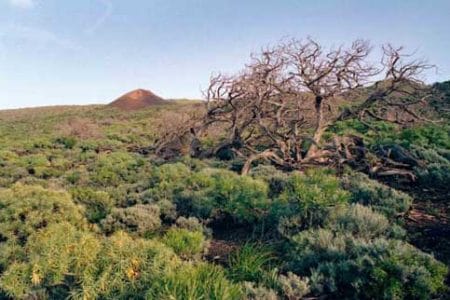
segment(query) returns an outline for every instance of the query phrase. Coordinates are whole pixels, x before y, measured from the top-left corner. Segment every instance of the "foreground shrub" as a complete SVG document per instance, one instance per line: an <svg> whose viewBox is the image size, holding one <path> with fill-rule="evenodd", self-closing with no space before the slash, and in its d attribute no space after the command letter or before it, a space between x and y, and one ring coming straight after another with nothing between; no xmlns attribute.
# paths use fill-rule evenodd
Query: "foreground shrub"
<svg viewBox="0 0 450 300"><path fill-rule="evenodd" d="M244 287L246 298L244 299L249 300L276 300L280 299L274 290L270 289L267 288L263 286L259 286L252 282L244 282Z"/></svg>
<svg viewBox="0 0 450 300"><path fill-rule="evenodd" d="M67 223L54 224L30 237L26 247L26 257L11 264L6 269L0 281L1 288L14 298L32 298L38 295L45 299L62 299L66 298L85 299L136 299L141 298L155 280L159 280L175 269L179 267L181 262L170 249L161 243L154 240L134 239L123 232L119 232L107 239L100 238L88 232L79 230Z"/></svg>
<svg viewBox="0 0 450 300"><path fill-rule="evenodd" d="M291 272L289 272L285 275L279 275L279 283L284 295L290 300L302 299L306 295L310 292L309 282L308 278L303 279Z"/></svg>
<svg viewBox="0 0 450 300"><path fill-rule="evenodd" d="M98 268L96 280L96 286L97 292L101 299L138 299L142 297L153 283L180 266L181 262L171 249L159 242L154 240L147 240L138 238L134 239L124 232L119 231L105 241L104 247L100 255L97 264Z"/></svg>
<svg viewBox="0 0 450 300"><path fill-rule="evenodd" d="M163 277L153 282L146 294L146 299L152 299L156 300L163 299L184 299L188 300L205 299L214 299L233 300L244 299L242 289L239 285L231 283L226 277L223 269L218 266L205 263L193 264L187 263L177 269L174 269Z"/></svg>
<svg viewBox="0 0 450 300"><path fill-rule="evenodd" d="M205 250L207 245L205 237L201 231L190 231L186 229L173 227L167 231L162 240L166 245L170 247L180 256L184 258L199 258L203 254Z"/></svg>
<svg viewBox="0 0 450 300"><path fill-rule="evenodd" d="M282 234L289 235L289 231L296 231L313 226L318 226L322 224L331 208L346 204L349 200L349 193L341 188L338 178L322 170L311 170L304 174L293 174L288 178L285 189L276 200L276 204L273 207L273 213L276 218L280 220L279 229Z"/></svg>
<svg viewBox="0 0 450 300"><path fill-rule="evenodd" d="M359 203L367 206L370 205L375 210L384 214L390 220L394 219L398 216L406 213L410 209L412 202L412 198L407 194L389 187L374 180L369 179L367 175L360 173L353 172L345 175L343 179L343 187L351 193L351 201L354 203Z"/></svg>
<svg viewBox="0 0 450 300"><path fill-rule="evenodd" d="M92 296L96 294L92 287L94 276L96 269L95 263L102 246L100 241L92 234L86 233L78 230L69 223L61 223L57 224L53 224L40 232L31 236L27 244L26 248L28 255L28 259L12 263L6 270L1 279L0 285L8 294L17 298L21 298L25 296L30 297L39 290L43 290L48 297L55 298L61 298L66 297L70 290L77 290L85 296ZM77 283L72 282L70 274L74 274L77 278Z"/></svg>
<svg viewBox="0 0 450 300"><path fill-rule="evenodd" d="M293 238L293 247L288 258L290 269L302 276L309 276L311 281L311 290L314 295L325 294L333 298L370 299L428 299L433 295L445 289L445 280L447 272L446 266L429 255L422 252L409 244L396 240L377 239L370 241L355 238L351 235L341 234L335 234L327 230L320 229L302 232Z"/></svg>
<svg viewBox="0 0 450 300"><path fill-rule="evenodd" d="M45 189L39 186L28 186L20 184L16 184L9 189L0 190L0 236L3 241L0 245L0 264L4 264L23 254L21 249L31 234L52 224L66 221L82 228L85 224L85 220L83 216L83 210L74 203L68 193L60 191L56 191Z"/></svg>
<svg viewBox="0 0 450 300"><path fill-rule="evenodd" d="M112 233L119 230L123 230L131 232L135 232L140 235L144 235L152 232L156 230L161 226L160 213L159 207L155 205L147 205L139 204L134 206L126 208L117 208L113 209L111 214L106 217L101 223L103 230L108 234Z"/></svg>

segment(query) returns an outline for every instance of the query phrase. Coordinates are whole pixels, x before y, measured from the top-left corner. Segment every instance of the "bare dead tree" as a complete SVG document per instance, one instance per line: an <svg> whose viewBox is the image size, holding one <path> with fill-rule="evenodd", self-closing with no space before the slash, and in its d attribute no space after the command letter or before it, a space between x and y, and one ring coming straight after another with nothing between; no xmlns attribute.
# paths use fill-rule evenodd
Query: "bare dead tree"
<svg viewBox="0 0 450 300"><path fill-rule="evenodd" d="M422 89L421 74L432 66L421 60L411 60L408 55L403 54L403 48L398 48L388 45L382 47L382 57L378 65L370 62L372 48L368 42L363 40L356 40L348 47L340 47L328 50L312 39L304 41L292 40L263 51L258 55L253 55L251 63L239 74L232 76L217 75L211 78L209 88L205 91L207 108L201 123L195 131L200 132L215 124L221 124L228 136L221 146L227 145L234 153L247 159L242 172L246 174L254 160L265 158L284 168L299 169L309 164L330 163L348 158L349 152L336 137L329 143L324 143L323 136L327 129L338 121L356 117L364 123L374 119L398 123L414 120L424 119L416 109L424 100L416 100L418 91ZM362 90L366 94L363 99L353 96ZM349 99L353 99L350 108L342 109L342 104L348 104Z"/></svg>

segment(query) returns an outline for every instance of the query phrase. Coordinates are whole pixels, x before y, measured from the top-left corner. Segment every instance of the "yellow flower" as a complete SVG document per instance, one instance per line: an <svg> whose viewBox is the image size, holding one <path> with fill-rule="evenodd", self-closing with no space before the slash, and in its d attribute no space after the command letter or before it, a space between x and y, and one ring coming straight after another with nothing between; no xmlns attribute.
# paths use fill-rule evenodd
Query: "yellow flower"
<svg viewBox="0 0 450 300"><path fill-rule="evenodd" d="M33 269L32 276L31 280L34 285L38 285L42 282L42 278L40 274L36 271L34 270Z"/></svg>

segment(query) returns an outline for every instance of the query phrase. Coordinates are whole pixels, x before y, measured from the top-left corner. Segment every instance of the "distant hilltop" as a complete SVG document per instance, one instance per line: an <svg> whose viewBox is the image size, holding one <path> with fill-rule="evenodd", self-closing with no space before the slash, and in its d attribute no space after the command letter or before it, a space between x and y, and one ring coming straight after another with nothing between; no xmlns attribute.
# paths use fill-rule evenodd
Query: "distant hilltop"
<svg viewBox="0 0 450 300"><path fill-rule="evenodd" d="M163 104L167 102L167 101L160 97L156 95L150 91L143 89L138 89L133 91L132 91L123 95L109 104L109 106L115 107L124 110L137 110L146 108L151 106Z"/></svg>

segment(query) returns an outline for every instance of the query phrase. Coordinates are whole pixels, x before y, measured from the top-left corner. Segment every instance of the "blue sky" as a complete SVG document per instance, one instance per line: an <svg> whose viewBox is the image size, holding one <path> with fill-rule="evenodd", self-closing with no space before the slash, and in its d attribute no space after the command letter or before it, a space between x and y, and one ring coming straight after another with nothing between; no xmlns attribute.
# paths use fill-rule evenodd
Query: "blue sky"
<svg viewBox="0 0 450 300"><path fill-rule="evenodd" d="M286 37L301 38L311 36L326 45L338 45L359 38L370 39L375 46L389 41L396 45L403 45L437 65L440 71L428 75L428 82L450 80L450 1L394 0L323 0L319 1L305 0L118 0L0 0L0 108L64 104L107 103L123 93L136 88L147 88L166 98L199 98L212 72L233 72L239 70L248 61L249 53Z"/></svg>

